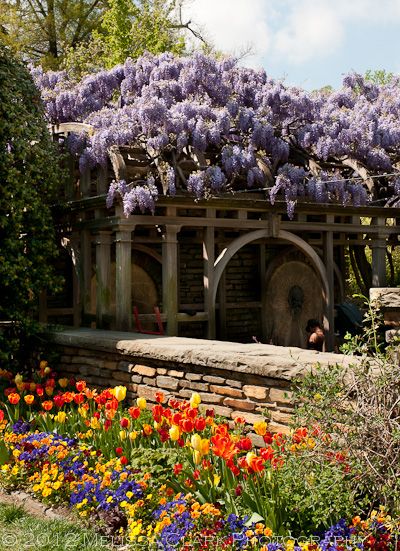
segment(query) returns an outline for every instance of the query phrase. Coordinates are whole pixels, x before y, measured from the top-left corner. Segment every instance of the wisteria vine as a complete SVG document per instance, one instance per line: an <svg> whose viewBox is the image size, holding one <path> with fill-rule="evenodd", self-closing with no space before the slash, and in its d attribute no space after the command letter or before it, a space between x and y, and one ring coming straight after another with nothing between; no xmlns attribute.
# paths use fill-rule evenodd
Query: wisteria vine
<svg viewBox="0 0 400 551"><path fill-rule="evenodd" d="M71 151L80 157L80 170L106 164L111 145L140 147L146 156L149 170L146 178L131 182L118 181L111 184L108 196L109 206L117 196L121 197L126 216L136 209L153 211L159 192L175 195L178 191L189 192L198 198L245 189L267 188L271 204L277 199L286 200L289 217L293 215L296 202L302 200L358 206L370 203L392 206L400 206L400 111L400 78L393 78L389 84L375 85L356 73L345 76L342 89L332 92L308 92L269 78L265 72L242 67L233 59L218 59L198 53L188 57L178 57L168 53L157 56L147 54L135 61L128 59L123 65L85 77L81 82L73 82L65 71L44 73L41 68L32 68L32 74L42 94L50 123L83 122L93 126L93 135L73 135L67 140Z"/></svg>

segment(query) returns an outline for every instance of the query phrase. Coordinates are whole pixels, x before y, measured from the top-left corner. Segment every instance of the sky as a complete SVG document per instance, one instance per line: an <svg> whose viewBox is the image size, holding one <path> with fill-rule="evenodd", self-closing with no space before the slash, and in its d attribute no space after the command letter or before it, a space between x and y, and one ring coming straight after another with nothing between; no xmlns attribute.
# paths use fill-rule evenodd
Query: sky
<svg viewBox="0 0 400 551"><path fill-rule="evenodd" d="M344 74L353 71L364 73L368 70L384 70L400 74L400 0L189 0L187 6L187 16L198 25L202 32L214 45L217 49L237 55L250 49L251 53L242 59L242 64L256 68L263 67L269 76L283 80L288 84L312 90L328 85L339 88Z"/></svg>

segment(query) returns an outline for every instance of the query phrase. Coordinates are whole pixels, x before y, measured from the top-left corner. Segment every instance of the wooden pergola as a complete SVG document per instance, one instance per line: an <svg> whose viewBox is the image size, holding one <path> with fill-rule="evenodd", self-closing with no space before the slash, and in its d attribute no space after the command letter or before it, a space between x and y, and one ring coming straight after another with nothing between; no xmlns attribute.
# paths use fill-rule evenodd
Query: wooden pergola
<svg viewBox="0 0 400 551"><path fill-rule="evenodd" d="M349 207L303 203L297 204L293 220L288 220L285 203L279 202L273 206L267 201L263 192L221 196L196 202L190 195L161 196L156 205L155 214L135 214L125 217L120 202L108 210L106 206L106 192L115 172L115 162L106 169L87 171L78 177L76 171L66 192L67 205L59 214L59 230L65 247L69 250L73 263L73 306L53 308L48 307L45 296L41 301L40 319L45 322L60 315L70 315L75 326L92 323L99 328L109 327L116 330L131 331L133 323L132 300L132 252L136 250L151 257L162 266L162 319L166 324L166 335L179 335L181 324L205 324L205 336L211 339L224 338L228 311L253 308L265 312L266 302L265 280L268 272L266 247L292 246L306 257L321 281L324 308L323 319L327 337L326 350L333 350L334 305L342 300L345 275L345 251L350 245L369 246L372 252L372 287L386 286L386 249L389 243L397 242L399 232L396 222L399 209L376 207ZM224 275L229 262L241 249L250 244L258 246L258 257L257 267L261 290L259 300L226 302ZM179 297L179 279L180 265L179 242L182 238L195 241L202 249L203 301L182 304ZM263 321L260 330L261 338L266 338L265 316L261 316ZM152 314L140 314L140 320L146 321L155 319ZM115 289L115 306L111 305L109 289ZM96 273L96 291L94 296L92 280ZM114 277L111 267L114 257L116 268Z"/></svg>

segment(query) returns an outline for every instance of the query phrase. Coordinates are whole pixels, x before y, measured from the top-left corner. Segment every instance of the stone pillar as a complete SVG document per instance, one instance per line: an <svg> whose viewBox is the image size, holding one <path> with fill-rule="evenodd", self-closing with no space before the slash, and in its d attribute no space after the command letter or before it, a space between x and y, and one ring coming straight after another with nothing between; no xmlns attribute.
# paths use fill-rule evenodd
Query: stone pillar
<svg viewBox="0 0 400 551"><path fill-rule="evenodd" d="M323 234L324 256L324 260L327 276L327 281L329 289L329 296L326 302L326 311L325 313L327 324L325 335L325 351L332 351L334 348L334 265L333 242L333 231L328 231ZM327 223L332 221L327 219Z"/></svg>
<svg viewBox="0 0 400 551"><path fill-rule="evenodd" d="M111 231L100 231L95 235L96 253L96 328L107 328L110 322L111 313L110 308L111 268Z"/></svg>
<svg viewBox="0 0 400 551"><path fill-rule="evenodd" d="M215 249L215 240L214 227L206 227L203 231L203 260L204 270L203 275L204 297L204 308L208 315L207 334L207 339L215 339L216 335L215 302L213 299L214 275ZM207 209L207 218L215 218L216 214L215 209Z"/></svg>
<svg viewBox="0 0 400 551"><path fill-rule="evenodd" d="M132 269L132 262L131 258L132 248L132 232L133 228L128 228L121 225L116 232L115 240L116 244L116 330L125 331L130 331L132 328L132 320L133 316L132 305L132 283L131 279Z"/></svg>
<svg viewBox="0 0 400 551"><path fill-rule="evenodd" d="M378 226L378 233L371 241L370 245L372 252L372 287L386 287L386 249L387 245L385 232L383 231L386 225L386 219L382 217L378 217L373 219L372 220L372 225Z"/></svg>
<svg viewBox="0 0 400 551"><path fill-rule="evenodd" d="M170 336L176 336L178 333L177 315L178 311L178 279L179 275L178 252L178 241L177 236L181 228L180 226L172 225L166 225L166 230L163 236L162 253L162 261L163 259L162 272L163 302L163 310L166 315L167 321L166 333Z"/></svg>

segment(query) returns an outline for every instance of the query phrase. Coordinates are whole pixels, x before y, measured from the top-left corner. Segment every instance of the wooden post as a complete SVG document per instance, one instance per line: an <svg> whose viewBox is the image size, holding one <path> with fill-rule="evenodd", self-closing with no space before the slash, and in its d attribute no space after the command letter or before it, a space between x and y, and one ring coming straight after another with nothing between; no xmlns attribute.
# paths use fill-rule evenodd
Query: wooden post
<svg viewBox="0 0 400 551"><path fill-rule="evenodd" d="M162 252L163 263L162 270L163 302L163 309L167 319L167 327L166 334L170 336L176 336L178 333L177 312L178 314L178 279L179 275L178 254L178 244L177 235L182 227L171 225L166 224L166 232L163 237Z"/></svg>
<svg viewBox="0 0 400 551"><path fill-rule="evenodd" d="M218 338L218 339L222 340L226 340L227 336L226 309L226 268L225 268L220 278L217 291L219 310ZM218 247L218 255L226 247L223 245L220 247ZM214 283L215 286L215 280Z"/></svg>
<svg viewBox="0 0 400 551"><path fill-rule="evenodd" d="M133 316L132 305L132 283L131 279L132 269L132 262L131 258L132 250L132 234L133 228L128 228L122 225L116 232L116 323L116 329L122 331L130 331L132 328L132 320Z"/></svg>
<svg viewBox="0 0 400 551"><path fill-rule="evenodd" d="M329 293L326 303L326 310L325 314L326 318L325 324L325 351L332 351L334 348L334 266L333 243L333 231L326 231L323 236L324 250L324 262L327 274ZM332 222L328 219L332 216L327 215L327 223Z"/></svg>
<svg viewBox="0 0 400 551"><path fill-rule="evenodd" d="M73 266L72 272L73 288L73 327L79 327L81 323L81 316L82 310L81 306L82 302L82 262L81 252L79 240L79 232L74 231L71 236L70 242L71 246L71 258Z"/></svg>
<svg viewBox="0 0 400 551"><path fill-rule="evenodd" d="M372 287L385 287L387 283L386 280L386 236L382 230L386 225L386 218L379 217L372 220L372 223L378 227L378 233L376 237L371 240L372 260Z"/></svg>
<svg viewBox="0 0 400 551"><path fill-rule="evenodd" d="M85 314L93 313L91 308L94 308L94 299L92 296L92 287L91 283L92 275L92 260L91 237L89 230L82 230L80 235L81 253L81 293L80 291L81 300L82 316L85 317Z"/></svg>
<svg viewBox="0 0 400 551"><path fill-rule="evenodd" d="M204 270L203 275L204 297L204 308L208 315L207 334L207 339L216 339L215 301L213 301L214 272L215 252L215 240L214 227L205 227L203 231L203 262ZM216 209L207 209L207 218L216 218Z"/></svg>
<svg viewBox="0 0 400 551"><path fill-rule="evenodd" d="M267 326L266 303L267 296L266 279L266 244L264 243L260 245L260 276L261 294L260 298L261 304L261 330L262 332L261 337L264 343L266 342L267 334Z"/></svg>
<svg viewBox="0 0 400 551"><path fill-rule="evenodd" d="M108 231L99 231L96 237L96 283L96 328L108 328L110 320L110 296L111 274L111 233Z"/></svg>

